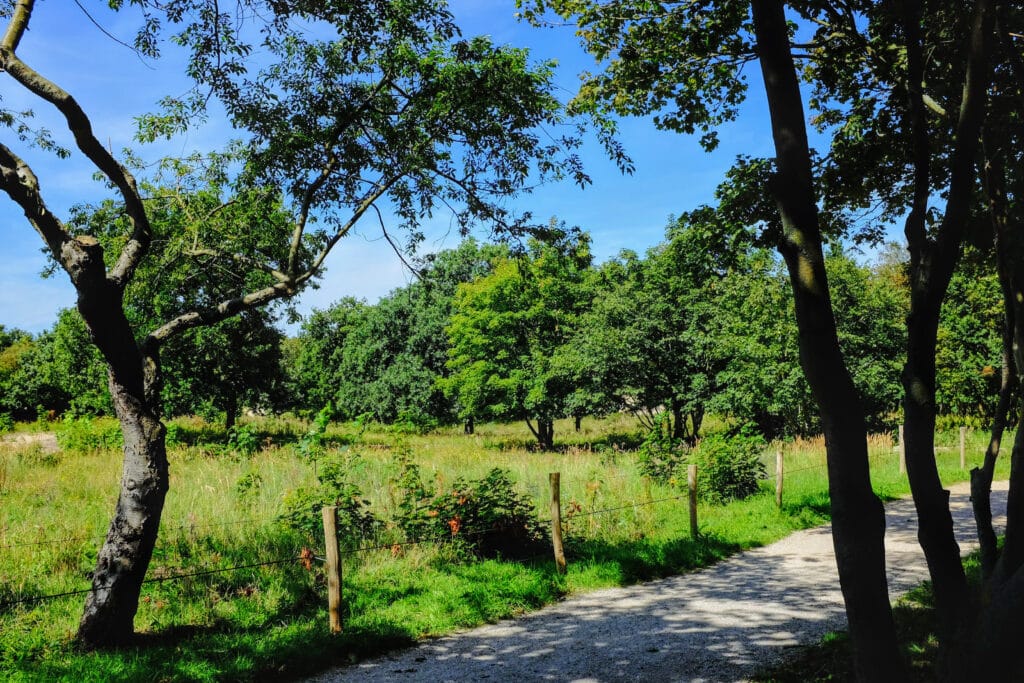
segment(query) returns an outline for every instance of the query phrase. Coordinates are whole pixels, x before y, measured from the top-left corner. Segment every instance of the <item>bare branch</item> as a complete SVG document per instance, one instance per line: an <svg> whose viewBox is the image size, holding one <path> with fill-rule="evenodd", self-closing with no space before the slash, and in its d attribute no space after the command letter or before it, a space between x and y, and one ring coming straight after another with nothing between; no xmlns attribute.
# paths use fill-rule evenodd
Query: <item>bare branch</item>
<svg viewBox="0 0 1024 683"><path fill-rule="evenodd" d="M301 247L302 239L316 193L320 190L337 167L337 158L332 154L329 158L327 163L321 170L317 177L307 187L301 202L298 217L295 224L290 244L287 265L288 274L294 275L297 269L298 255Z"/></svg>
<svg viewBox="0 0 1024 683"><path fill-rule="evenodd" d="M40 193L38 179L28 164L7 147L0 142L0 186L22 209L28 220L46 243L54 257L60 260L64 245L72 239L62 222L48 209Z"/></svg>
<svg viewBox="0 0 1024 683"><path fill-rule="evenodd" d="M28 66L14 52L26 27L34 5L33 0L18 0L6 33L0 46L0 66L18 82L34 94L54 105L64 116L79 148L85 155L119 190L125 203L126 212L133 227L133 231L116 264L108 276L117 286L124 287L148 248L152 237L151 230L134 178L111 154L95 136L89 119L78 103L69 93Z"/></svg>
<svg viewBox="0 0 1024 683"><path fill-rule="evenodd" d="M372 206L377 215L380 227L384 238L389 244L396 255L407 269L418 279L422 280L422 273L410 264L400 249L392 239L388 231L384 222L382 213L376 205Z"/></svg>
<svg viewBox="0 0 1024 683"><path fill-rule="evenodd" d="M401 178L402 173L391 178L378 183L377 187L369 193L357 207L347 222L337 230L305 273L292 277L296 287L300 286L316 275L320 271L327 256L337 243L350 232L352 228L373 205L382 196Z"/></svg>
<svg viewBox="0 0 1024 683"><path fill-rule="evenodd" d="M8 50L12 52L16 50L24 33L27 28L34 4L34 0L22 0L16 5L14 10L6 32L0 45L0 49L4 50Z"/></svg>
<svg viewBox="0 0 1024 683"><path fill-rule="evenodd" d="M273 300L290 296L296 292L295 288L283 283L278 283L242 296L226 300L215 306L185 313L169 321L147 336L144 345L150 348L160 345L170 338L191 329L216 324L245 310L260 307Z"/></svg>
<svg viewBox="0 0 1024 683"><path fill-rule="evenodd" d="M229 259L244 266L265 272L271 275L279 282L284 284L288 284L292 282L292 278L269 265L262 263L243 254L236 253L230 254L207 248L194 248L184 252L186 255L194 257L207 256L217 259Z"/></svg>
<svg viewBox="0 0 1024 683"><path fill-rule="evenodd" d="M921 98L924 104L935 113L944 118L947 116L947 111L936 101L922 89ZM924 84L922 84L923 89Z"/></svg>

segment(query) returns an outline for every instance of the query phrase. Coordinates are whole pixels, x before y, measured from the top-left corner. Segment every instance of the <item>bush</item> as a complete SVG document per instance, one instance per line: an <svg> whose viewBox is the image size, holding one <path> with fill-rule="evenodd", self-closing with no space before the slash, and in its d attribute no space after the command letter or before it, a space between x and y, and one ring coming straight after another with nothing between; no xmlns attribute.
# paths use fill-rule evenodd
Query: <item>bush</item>
<svg viewBox="0 0 1024 683"><path fill-rule="evenodd" d="M763 436L745 427L732 436L717 434L705 437L692 452L692 464L697 465L697 477L698 495L703 499L715 504L721 504L733 499L743 499L756 493L759 489L759 480L766 478L766 467L759 457L766 446Z"/></svg>
<svg viewBox="0 0 1024 683"><path fill-rule="evenodd" d="M0 434L3 434L7 432L13 431L15 425L13 419L11 415L7 413L0 413Z"/></svg>
<svg viewBox="0 0 1024 683"><path fill-rule="evenodd" d="M228 432L228 440L227 444L230 449L235 452L246 456L250 456L256 453L260 447L260 439L259 435L254 427L247 425L235 425Z"/></svg>
<svg viewBox="0 0 1024 683"><path fill-rule="evenodd" d="M982 431L991 429L991 419L979 416L940 415L936 417L936 432L943 432L947 431L954 432L958 432L960 426L965 426L972 430Z"/></svg>
<svg viewBox="0 0 1024 683"><path fill-rule="evenodd" d="M337 507L338 531L340 536L350 538L371 535L380 527L380 523L369 509L370 502L364 498L358 486L349 480L349 472L359 466L359 455L352 453L328 458L322 463L317 474L318 487L302 487L288 492L283 499L283 511L278 519L287 526L305 533L314 539L323 540L323 528L322 507L333 505Z"/></svg>
<svg viewBox="0 0 1024 683"><path fill-rule="evenodd" d="M688 447L681 439L672 438L668 413L662 412L655 417L653 427L648 433L638 448L638 466L642 473L661 483L668 483L675 475L678 469L686 463Z"/></svg>
<svg viewBox="0 0 1024 683"><path fill-rule="evenodd" d="M508 472L499 468L492 469L484 478L474 481L457 479L444 491L430 492L422 481L418 466L406 456L399 459L400 472L395 482L401 493L396 522L409 539L451 539L460 541L474 554L484 557L524 557L539 551L546 538L545 530L534 513L532 503L515 489Z"/></svg>
<svg viewBox="0 0 1024 683"><path fill-rule="evenodd" d="M123 447L123 439L120 426L117 421L109 419L95 419L88 417L70 417L61 421L54 432L57 440L62 449L70 451L83 451L118 448Z"/></svg>

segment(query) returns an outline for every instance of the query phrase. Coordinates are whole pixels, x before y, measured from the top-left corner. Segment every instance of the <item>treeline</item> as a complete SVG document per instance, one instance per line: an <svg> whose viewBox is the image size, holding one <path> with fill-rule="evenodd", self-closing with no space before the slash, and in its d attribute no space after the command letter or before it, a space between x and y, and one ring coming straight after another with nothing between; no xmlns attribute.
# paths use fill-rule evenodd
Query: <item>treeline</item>
<svg viewBox="0 0 1024 683"><path fill-rule="evenodd" d="M630 411L650 427L657 416L676 438L694 441L709 412L753 424L767 437L813 434L820 430L812 397L799 366L792 297L785 270L775 254L752 243L740 247L701 227L693 214L670 221L665 240L642 255L627 251L602 264L593 264L587 234L553 229L550 241L531 241L519 250L467 240L458 248L429 256L417 280L373 304L347 297L307 317L296 337L286 339L258 309L182 338L163 352L165 404L173 414L196 413L232 424L242 407L313 414L329 404L337 419L365 418L423 429L460 422L470 431L475 420L525 420L542 447L552 447L554 419ZM837 248L826 257L842 346L873 430L891 428L899 414L908 292L902 249L890 244L867 266ZM21 420L60 414L103 414L111 411L104 366L76 311L65 310L52 329L37 336L0 327L0 411ZM980 254L971 251L954 278L940 327L938 399L939 412L960 421L986 421L993 406L1000 375L999 319L1001 302L998 283Z"/></svg>

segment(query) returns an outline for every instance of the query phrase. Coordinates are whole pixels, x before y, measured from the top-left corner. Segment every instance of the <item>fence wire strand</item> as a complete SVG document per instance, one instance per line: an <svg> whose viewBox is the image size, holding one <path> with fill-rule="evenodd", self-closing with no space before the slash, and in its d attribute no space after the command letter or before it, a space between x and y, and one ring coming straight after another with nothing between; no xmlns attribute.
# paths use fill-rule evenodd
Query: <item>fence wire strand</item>
<svg viewBox="0 0 1024 683"><path fill-rule="evenodd" d="M301 555L297 554L273 560L221 568L208 568L200 570L144 579L141 584L150 584L159 583L209 575L282 564L303 559ZM36 596L21 597L13 600L0 601L0 609L22 604L44 601L48 601L70 596L83 595L107 588L108 587L91 588L81 589L59 593Z"/></svg>
<svg viewBox="0 0 1024 683"><path fill-rule="evenodd" d="M342 556L352 556L364 553L428 544L442 545L451 543L457 540L507 532L507 529L477 529L434 536L361 547L340 551ZM306 559L300 554L277 559L222 568L210 568L144 579L141 584L160 583L267 566L274 566ZM637 501L614 507L576 512L566 516L565 521L654 505L661 503L688 499L688 495L679 495L644 501ZM12 600L0 601L0 609L13 606L88 594L100 589L92 587L52 594L22 597ZM245 524L264 523L275 518L250 518L235 521L204 524L182 524L160 528L162 532L228 527ZM83 535L62 538L23 542L1 545L0 549L49 545L78 541L104 539L105 535ZM814 470L827 469L828 463L819 464L783 471L783 476ZM541 558L545 554L538 554L514 559L502 558L507 562L523 564ZM871 461L891 457L887 452L868 456ZM770 481L778 478L777 472L765 478ZM313 555L312 559L323 561L322 557Z"/></svg>

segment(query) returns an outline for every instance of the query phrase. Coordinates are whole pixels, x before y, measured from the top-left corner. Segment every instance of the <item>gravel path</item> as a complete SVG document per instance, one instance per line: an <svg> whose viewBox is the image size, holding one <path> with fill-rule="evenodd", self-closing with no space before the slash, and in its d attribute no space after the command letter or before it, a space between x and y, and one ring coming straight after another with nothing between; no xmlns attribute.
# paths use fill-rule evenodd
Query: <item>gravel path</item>
<svg viewBox="0 0 1024 683"><path fill-rule="evenodd" d="M772 545L738 554L707 569L644 584L585 593L526 616L422 642L419 646L319 675L308 683L339 683L349 681L541 681L741 681L784 658L790 647L818 642L825 633L846 627L829 526L798 532ZM928 577L924 558L916 539L916 517L911 500L901 500L888 505L886 544L890 592L895 598ZM952 487L951 505L962 551L973 549L973 521L966 483ZM994 484L993 507L1001 526L1006 497L1006 482Z"/></svg>

